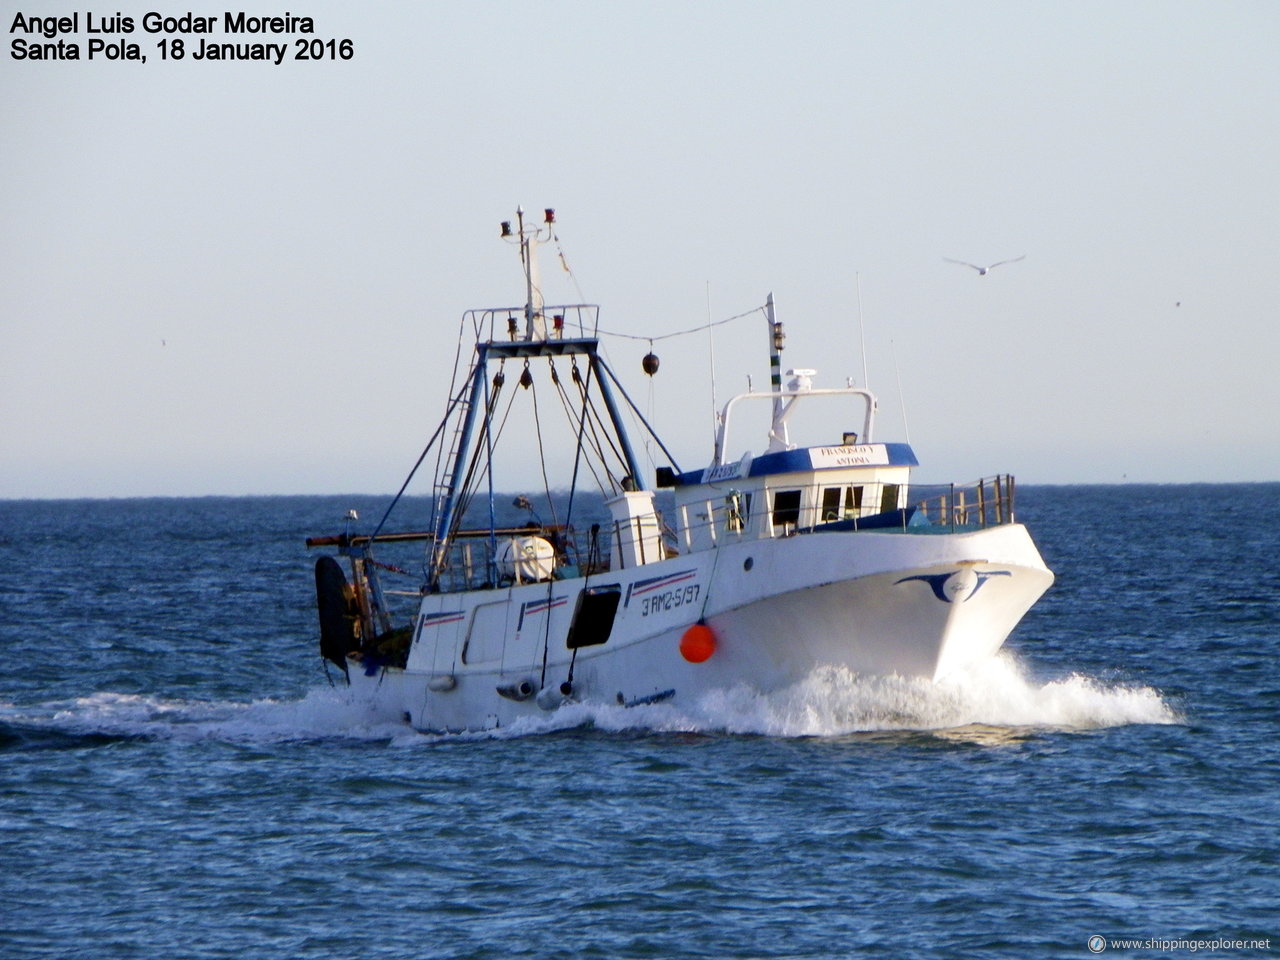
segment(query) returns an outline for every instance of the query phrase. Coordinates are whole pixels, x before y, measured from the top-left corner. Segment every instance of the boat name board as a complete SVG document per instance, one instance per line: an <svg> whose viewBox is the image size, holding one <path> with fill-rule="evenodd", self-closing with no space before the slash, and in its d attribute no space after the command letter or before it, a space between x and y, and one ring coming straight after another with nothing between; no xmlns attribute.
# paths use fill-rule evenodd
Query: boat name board
<svg viewBox="0 0 1280 960"><path fill-rule="evenodd" d="M884 466L890 463L889 451L886 444L861 444L824 447L813 447L808 449L812 468L817 469L857 466Z"/></svg>
<svg viewBox="0 0 1280 960"><path fill-rule="evenodd" d="M709 467L705 470L702 480L705 483L711 483L742 478L749 476L753 459L751 453L746 453L738 462Z"/></svg>
<svg viewBox="0 0 1280 960"><path fill-rule="evenodd" d="M739 478L744 475L742 463L732 463L708 468L705 473L703 482L710 483Z"/></svg>

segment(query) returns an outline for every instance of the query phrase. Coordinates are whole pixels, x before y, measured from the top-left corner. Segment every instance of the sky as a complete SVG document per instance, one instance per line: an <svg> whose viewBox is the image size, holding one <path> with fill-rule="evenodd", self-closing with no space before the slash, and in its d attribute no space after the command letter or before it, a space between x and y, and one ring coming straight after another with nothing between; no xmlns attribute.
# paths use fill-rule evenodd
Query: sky
<svg viewBox="0 0 1280 960"><path fill-rule="evenodd" d="M1261 2L574 2L362 3L292 0L289 13L313 18L316 39L351 40L352 58L274 63L161 58L160 40L202 38L143 31L145 13L216 15L214 42L279 42L281 37L224 37L223 12L280 16L282 9L122 1L104 12L133 18L141 61L15 59L14 15L81 16L74 40L87 49L86 5L4 0L0 87L0 498L171 496L395 492L443 414L463 311L524 302L519 260L497 230L517 209L556 208L559 248L543 249L547 301L600 303L602 329L655 339L753 310L772 292L788 334L784 366L817 369L816 387L868 382L881 399L876 440L911 440L925 481L967 481L1008 471L1024 483L1280 481L1280 56L1280 3ZM662 368L650 382L639 369L647 342L606 337L607 358L686 471L710 462L714 404L769 380L765 326L757 315L653 343ZM983 276L946 258L984 264L1026 255ZM729 453L763 452L764 437L744 436Z"/></svg>

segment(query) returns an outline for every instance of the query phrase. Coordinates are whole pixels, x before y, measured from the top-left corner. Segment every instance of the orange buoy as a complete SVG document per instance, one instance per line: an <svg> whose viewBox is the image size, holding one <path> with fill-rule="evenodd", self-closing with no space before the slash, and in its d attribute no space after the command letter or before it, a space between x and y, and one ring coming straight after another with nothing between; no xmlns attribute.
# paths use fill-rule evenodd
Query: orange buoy
<svg viewBox="0 0 1280 960"><path fill-rule="evenodd" d="M701 663L709 659L716 652L716 638L711 629L704 623L700 621L687 629L682 636L679 647L681 654L686 661L693 663Z"/></svg>

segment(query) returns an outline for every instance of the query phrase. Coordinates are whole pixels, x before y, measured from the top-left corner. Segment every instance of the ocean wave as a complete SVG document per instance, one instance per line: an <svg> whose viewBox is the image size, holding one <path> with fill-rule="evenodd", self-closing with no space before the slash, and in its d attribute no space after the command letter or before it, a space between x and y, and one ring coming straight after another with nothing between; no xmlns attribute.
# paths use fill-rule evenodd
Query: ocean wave
<svg viewBox="0 0 1280 960"><path fill-rule="evenodd" d="M28 706L0 704L0 721L11 729L87 737L165 739L182 741L275 742L318 739L389 740L404 735L406 725L348 697L344 691L317 687L298 700L220 701L180 700L143 695L102 692L78 698Z"/></svg>
<svg viewBox="0 0 1280 960"><path fill-rule="evenodd" d="M142 695L106 693L26 707L0 704L0 723L31 732L43 731L64 736L167 739L184 741L277 742L307 740L383 741L398 746L467 738L519 738L587 727L605 732L692 733L786 737L831 737L892 732L926 732L954 738L999 742L1027 730L1080 731L1136 724L1176 724L1185 721L1153 687L1107 683L1079 673L1043 682L1030 679L1016 657L1005 654L939 682L892 676L861 676L840 668L822 668L790 688L766 694L744 687L710 692L689 704L663 703L630 707L586 701L566 704L552 713L522 718L500 730L469 734L435 735L415 732L400 718L353 699L343 689L315 688L298 700L244 702L173 700Z"/></svg>

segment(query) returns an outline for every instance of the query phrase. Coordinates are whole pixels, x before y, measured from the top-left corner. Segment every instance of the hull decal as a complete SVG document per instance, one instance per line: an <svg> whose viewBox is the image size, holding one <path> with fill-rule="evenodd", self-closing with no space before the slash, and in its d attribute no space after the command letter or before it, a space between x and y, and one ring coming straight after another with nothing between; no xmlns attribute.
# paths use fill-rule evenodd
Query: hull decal
<svg viewBox="0 0 1280 960"><path fill-rule="evenodd" d="M689 569L676 573L637 581L629 585L624 606L628 606L632 597L638 597L651 592L669 587L677 583L696 577L697 569Z"/></svg>
<svg viewBox="0 0 1280 960"><path fill-rule="evenodd" d="M522 602L517 631L522 629L526 616L547 612L558 607L565 605L568 597L560 597L543 600Z"/></svg>
<svg viewBox="0 0 1280 960"><path fill-rule="evenodd" d="M419 633L423 630L429 628L462 621L464 618L464 610L453 611L422 615Z"/></svg>
<svg viewBox="0 0 1280 960"><path fill-rule="evenodd" d="M620 692L618 696L623 706L627 708L658 703L672 698L676 693L675 689L669 689L655 693L627 700L623 700L623 696Z"/></svg>
<svg viewBox="0 0 1280 960"><path fill-rule="evenodd" d="M966 602L973 597L987 580L999 576L1012 576L1012 572L1002 570L977 572L967 568L949 573L909 576L896 581L895 585L913 581L920 581L929 585L938 600L950 604Z"/></svg>

